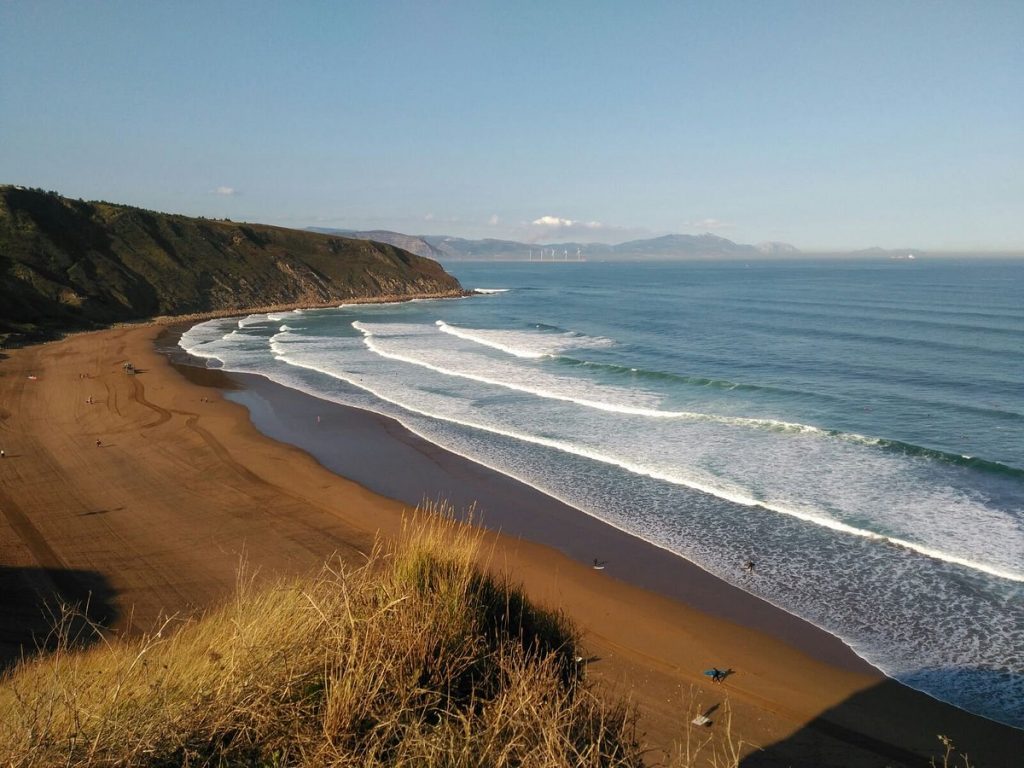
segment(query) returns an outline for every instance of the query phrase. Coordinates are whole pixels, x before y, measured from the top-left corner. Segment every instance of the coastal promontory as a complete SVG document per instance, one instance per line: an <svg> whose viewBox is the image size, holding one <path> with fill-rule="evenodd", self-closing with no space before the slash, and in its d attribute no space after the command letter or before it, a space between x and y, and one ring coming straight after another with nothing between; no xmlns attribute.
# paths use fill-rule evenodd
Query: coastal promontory
<svg viewBox="0 0 1024 768"><path fill-rule="evenodd" d="M7 185L0 187L0 335L17 334L37 338L64 331L102 327L114 323L160 316L226 312L285 305L322 305L358 299L461 295L462 286L437 263L388 244L264 225L160 213L126 205L70 199L53 192Z"/></svg>

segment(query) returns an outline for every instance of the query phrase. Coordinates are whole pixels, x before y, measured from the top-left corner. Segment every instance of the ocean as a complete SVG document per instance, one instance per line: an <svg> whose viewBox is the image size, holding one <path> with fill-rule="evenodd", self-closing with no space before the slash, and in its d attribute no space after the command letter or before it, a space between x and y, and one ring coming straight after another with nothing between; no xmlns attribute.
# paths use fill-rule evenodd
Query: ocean
<svg viewBox="0 0 1024 768"><path fill-rule="evenodd" d="M447 265L466 287L484 292L472 298L273 313L203 322L182 335L180 346L226 370L254 373L322 398L386 414L438 445L487 465L680 556L839 637L887 675L965 709L1019 727L1024 726L1024 260L922 260L910 261L803 261L742 263L462 263ZM748 559L756 564L753 576L741 568Z"/></svg>

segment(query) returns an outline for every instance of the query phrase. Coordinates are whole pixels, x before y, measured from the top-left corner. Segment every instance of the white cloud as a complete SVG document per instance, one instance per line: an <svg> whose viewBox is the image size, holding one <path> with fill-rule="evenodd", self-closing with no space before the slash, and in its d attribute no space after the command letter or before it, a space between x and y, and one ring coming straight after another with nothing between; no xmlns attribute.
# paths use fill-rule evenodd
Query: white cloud
<svg viewBox="0 0 1024 768"><path fill-rule="evenodd" d="M584 222L553 216L545 215L531 222L533 225L547 228L558 229L578 228L589 229L599 229L603 226L601 222L595 221Z"/></svg>
<svg viewBox="0 0 1024 768"><path fill-rule="evenodd" d="M583 239L589 242L595 239L603 239L611 236L612 230L617 232L619 228L608 226L599 221L574 219L550 215L545 215L529 222L525 222L521 225L526 231L520 236L531 242L546 241L561 239Z"/></svg>
<svg viewBox="0 0 1024 768"><path fill-rule="evenodd" d="M689 228L708 231L733 228L734 224L720 220L716 218L705 218L700 220L689 222L686 226Z"/></svg>
<svg viewBox="0 0 1024 768"><path fill-rule="evenodd" d="M574 224L572 220L546 215L536 219L531 223L534 225L548 227L568 227Z"/></svg>
<svg viewBox="0 0 1024 768"><path fill-rule="evenodd" d="M489 225L494 226L498 225L500 221L498 214L492 214L488 220Z"/></svg>
<svg viewBox="0 0 1024 768"><path fill-rule="evenodd" d="M234 196L237 194L237 190L235 188L228 186L219 186L212 190L211 189L211 193L214 194L227 197Z"/></svg>

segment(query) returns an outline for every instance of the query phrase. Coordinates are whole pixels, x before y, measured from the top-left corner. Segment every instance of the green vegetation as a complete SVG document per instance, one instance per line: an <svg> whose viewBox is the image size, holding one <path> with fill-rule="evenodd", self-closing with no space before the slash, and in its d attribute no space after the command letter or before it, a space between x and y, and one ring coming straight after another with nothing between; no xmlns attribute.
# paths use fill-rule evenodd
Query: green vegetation
<svg viewBox="0 0 1024 768"><path fill-rule="evenodd" d="M435 262L385 244L270 226L185 217L108 203L76 201L51 192L0 185L0 333L20 333L38 337L66 330L102 327L107 324L164 315L180 315L298 304L319 304L383 296L459 295L462 287Z"/></svg>

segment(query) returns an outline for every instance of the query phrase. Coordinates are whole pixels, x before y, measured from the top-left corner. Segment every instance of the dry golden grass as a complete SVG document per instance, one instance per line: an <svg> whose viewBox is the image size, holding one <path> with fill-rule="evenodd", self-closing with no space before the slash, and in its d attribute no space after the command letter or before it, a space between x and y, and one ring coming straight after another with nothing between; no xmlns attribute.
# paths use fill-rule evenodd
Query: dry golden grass
<svg viewBox="0 0 1024 768"><path fill-rule="evenodd" d="M128 641L103 642L84 652L64 644L45 656L17 667L0 685L0 758L7 766L480 766L641 766L632 710L625 703L604 703L585 681L575 631L560 614L533 607L515 587L476 568L480 535L446 515L418 516L408 522L402 539L393 549L378 548L362 568L326 567L316 578L290 581L258 589L242 578L232 601L199 620L168 623L155 634Z"/></svg>
<svg viewBox="0 0 1024 768"><path fill-rule="evenodd" d="M407 766L640 767L646 754L636 736L636 712L622 700L600 696L586 679L577 632L560 613L535 607L505 578L484 574L479 530L455 521L449 508L419 510L405 525L399 542L391 548L377 547L360 569L328 564L315 578L293 580L256 588L252 579L240 577L236 594L226 605L196 620L168 620L158 632L135 639L109 641L94 627L98 643L86 651L72 646L85 621L80 614L65 613L54 649L13 669L0 682L0 768L135 766L162 767ZM680 737L670 764L680 767L737 768L747 749L734 735L728 701L718 711L714 730L689 723L704 710L693 688L680 713ZM933 765L970 767L948 738L940 736L945 752Z"/></svg>

